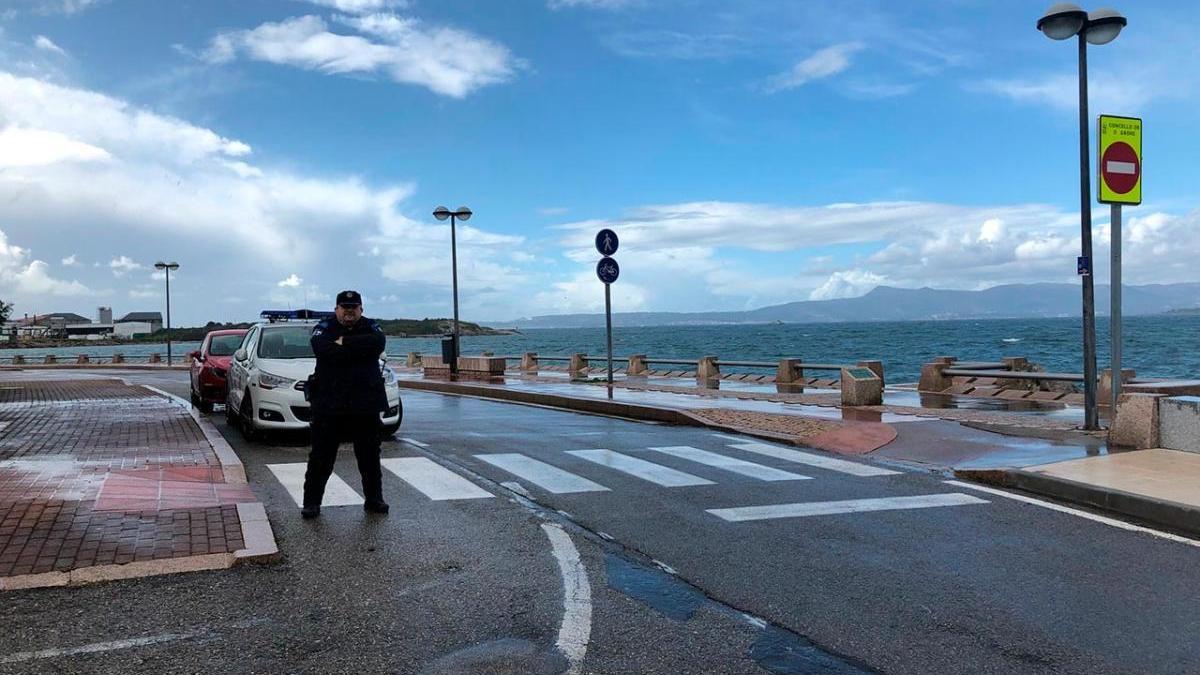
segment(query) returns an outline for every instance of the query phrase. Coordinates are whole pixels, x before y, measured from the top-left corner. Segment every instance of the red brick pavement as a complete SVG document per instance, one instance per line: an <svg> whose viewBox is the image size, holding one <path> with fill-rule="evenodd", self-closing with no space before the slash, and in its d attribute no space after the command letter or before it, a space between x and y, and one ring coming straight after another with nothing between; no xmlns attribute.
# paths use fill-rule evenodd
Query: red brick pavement
<svg viewBox="0 0 1200 675"><path fill-rule="evenodd" d="M173 402L146 389L111 380L36 381L0 380L0 577L77 569L83 567L216 553L230 553L244 547L236 503L257 501L246 485L226 484L217 458L190 414Z"/></svg>

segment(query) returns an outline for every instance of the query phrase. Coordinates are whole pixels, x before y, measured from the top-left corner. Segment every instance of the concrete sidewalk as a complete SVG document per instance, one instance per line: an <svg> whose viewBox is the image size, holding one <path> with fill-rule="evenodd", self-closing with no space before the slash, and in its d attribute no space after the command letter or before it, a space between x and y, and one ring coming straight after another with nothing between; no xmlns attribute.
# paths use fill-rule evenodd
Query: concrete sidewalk
<svg viewBox="0 0 1200 675"><path fill-rule="evenodd" d="M927 408L899 405L840 408L836 396L820 392L797 394L703 388L684 378L622 381L611 390L596 383L572 382L562 377L508 377L487 382L425 379L417 369L398 369L402 387L539 405L652 421L709 427L844 454L869 455L887 461L1012 488L1093 507L1174 530L1200 536L1200 454L1161 450L1110 451L1103 434L1081 431L1062 407L1007 409L979 409L966 402L963 408Z"/></svg>
<svg viewBox="0 0 1200 675"><path fill-rule="evenodd" d="M175 572L226 568L242 560L269 560L278 554L264 509L248 487L240 461L216 431L185 403L167 394L114 379L78 380L21 379L18 373L0 374L0 590L70 585Z"/></svg>

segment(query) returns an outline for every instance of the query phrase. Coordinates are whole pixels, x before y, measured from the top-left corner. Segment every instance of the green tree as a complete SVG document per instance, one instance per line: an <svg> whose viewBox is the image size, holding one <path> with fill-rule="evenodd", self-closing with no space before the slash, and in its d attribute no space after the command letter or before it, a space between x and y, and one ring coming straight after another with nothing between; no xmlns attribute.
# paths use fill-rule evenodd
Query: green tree
<svg viewBox="0 0 1200 675"><path fill-rule="evenodd" d="M11 311L13 307L12 303L8 303L0 299L0 323L3 323L7 321L10 315Z"/></svg>

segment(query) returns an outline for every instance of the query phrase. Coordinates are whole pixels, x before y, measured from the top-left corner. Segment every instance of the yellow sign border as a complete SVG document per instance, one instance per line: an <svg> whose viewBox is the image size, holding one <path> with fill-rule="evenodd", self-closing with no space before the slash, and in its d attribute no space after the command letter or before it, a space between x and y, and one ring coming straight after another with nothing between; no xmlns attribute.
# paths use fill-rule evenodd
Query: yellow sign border
<svg viewBox="0 0 1200 675"><path fill-rule="evenodd" d="M1142 203L1142 186L1144 170L1140 170L1138 180L1133 189L1126 193L1118 193L1108 188L1104 180L1103 171L1103 155L1110 145L1117 142L1124 142L1133 147L1141 169L1144 169L1142 149L1142 118L1108 115L1100 115L1098 119L1097 146L1097 202L1109 204L1138 205Z"/></svg>

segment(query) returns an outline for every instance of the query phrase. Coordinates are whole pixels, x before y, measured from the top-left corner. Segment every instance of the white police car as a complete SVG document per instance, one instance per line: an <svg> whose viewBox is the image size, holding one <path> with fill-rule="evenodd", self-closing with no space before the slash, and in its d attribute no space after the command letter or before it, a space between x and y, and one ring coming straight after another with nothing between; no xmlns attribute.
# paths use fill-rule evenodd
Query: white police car
<svg viewBox="0 0 1200 675"><path fill-rule="evenodd" d="M319 320L332 316L332 312L317 312L309 310L269 310L262 312L263 321L251 327L232 359L228 375L228 392L226 402L226 416L231 425L238 426L247 438L253 438L266 431L307 429L311 420L311 408L304 396L305 380L315 371L316 361L310 342L313 327ZM389 409L381 415L384 435L390 436L401 426L403 411L395 373L381 357L380 366L384 379Z"/></svg>

